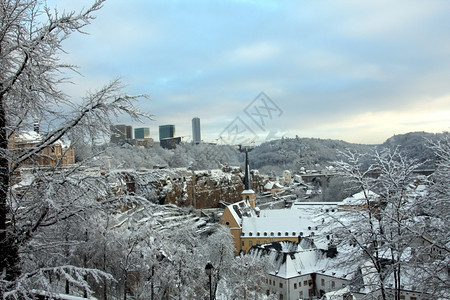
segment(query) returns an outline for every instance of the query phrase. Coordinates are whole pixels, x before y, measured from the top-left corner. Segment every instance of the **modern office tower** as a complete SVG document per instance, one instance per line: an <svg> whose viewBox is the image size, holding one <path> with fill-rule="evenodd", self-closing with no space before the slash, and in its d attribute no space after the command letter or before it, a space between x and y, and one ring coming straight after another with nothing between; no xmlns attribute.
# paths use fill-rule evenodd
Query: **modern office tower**
<svg viewBox="0 0 450 300"><path fill-rule="evenodd" d="M126 125L113 125L110 127L111 133L111 134L110 138L112 143L121 143L132 139L132 126Z"/></svg>
<svg viewBox="0 0 450 300"><path fill-rule="evenodd" d="M201 141L201 136L200 123L200 119L197 117L196 117L192 119L192 135L194 144L199 144Z"/></svg>
<svg viewBox="0 0 450 300"><path fill-rule="evenodd" d="M175 125L162 125L160 126L159 127L159 139L160 141L164 139L171 138L173 138L175 135Z"/></svg>
<svg viewBox="0 0 450 300"><path fill-rule="evenodd" d="M134 138L137 139L146 139L150 138L150 128L146 127L147 128L135 128L134 131Z"/></svg>

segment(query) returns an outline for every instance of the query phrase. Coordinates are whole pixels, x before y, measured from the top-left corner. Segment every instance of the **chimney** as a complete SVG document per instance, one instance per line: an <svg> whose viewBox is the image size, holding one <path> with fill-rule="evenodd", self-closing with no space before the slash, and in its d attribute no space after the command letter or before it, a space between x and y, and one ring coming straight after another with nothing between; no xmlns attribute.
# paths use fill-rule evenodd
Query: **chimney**
<svg viewBox="0 0 450 300"><path fill-rule="evenodd" d="M39 123L38 119L35 119L35 121L33 125L33 128L34 132L39 133L40 128L39 127Z"/></svg>

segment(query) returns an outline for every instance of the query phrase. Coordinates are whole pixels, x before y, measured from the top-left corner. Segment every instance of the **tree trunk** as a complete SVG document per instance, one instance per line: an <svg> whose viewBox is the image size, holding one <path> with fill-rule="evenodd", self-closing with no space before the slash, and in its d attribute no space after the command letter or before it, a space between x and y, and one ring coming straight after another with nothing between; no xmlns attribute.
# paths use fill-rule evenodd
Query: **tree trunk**
<svg viewBox="0 0 450 300"><path fill-rule="evenodd" d="M14 241L13 230L7 225L8 215L9 211L7 201L10 177L9 174L9 163L7 155L8 147L8 133L6 127L6 114L4 106L4 97L0 95L0 174L0 264L2 268L1 272L4 272L6 281L13 281L20 275L19 262L18 246Z"/></svg>

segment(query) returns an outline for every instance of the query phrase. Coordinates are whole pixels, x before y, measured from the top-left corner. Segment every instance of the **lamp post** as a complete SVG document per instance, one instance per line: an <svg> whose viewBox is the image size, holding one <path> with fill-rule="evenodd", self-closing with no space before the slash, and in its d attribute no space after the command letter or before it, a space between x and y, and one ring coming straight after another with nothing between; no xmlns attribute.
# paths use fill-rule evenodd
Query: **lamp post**
<svg viewBox="0 0 450 300"><path fill-rule="evenodd" d="M206 273L209 277L209 284L210 296L210 300L213 300L212 285L212 276L214 268L214 267L209 260L205 267L205 271Z"/></svg>

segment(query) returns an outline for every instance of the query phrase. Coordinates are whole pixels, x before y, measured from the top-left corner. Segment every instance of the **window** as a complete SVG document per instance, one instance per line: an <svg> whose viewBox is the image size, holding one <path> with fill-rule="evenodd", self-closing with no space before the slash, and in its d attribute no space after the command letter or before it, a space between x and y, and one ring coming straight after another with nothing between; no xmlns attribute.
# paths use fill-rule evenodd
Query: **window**
<svg viewBox="0 0 450 300"><path fill-rule="evenodd" d="M257 244L258 245L260 245L260 241L258 239Z"/></svg>
<svg viewBox="0 0 450 300"><path fill-rule="evenodd" d="M292 236L296 236L296 232L292 232Z"/></svg>
<svg viewBox="0 0 450 300"><path fill-rule="evenodd" d="M303 285L306 286L308 285L308 283L306 279L304 282L303 280Z"/></svg>
<svg viewBox="0 0 450 300"><path fill-rule="evenodd" d="M289 233L287 232L285 232L285 236L289 236Z"/></svg>
<svg viewBox="0 0 450 300"><path fill-rule="evenodd" d="M300 236L303 236L303 232L300 232Z"/></svg>
<svg viewBox="0 0 450 300"><path fill-rule="evenodd" d="M283 283L281 281L279 284L279 288L283 288Z"/></svg>
<svg viewBox="0 0 450 300"><path fill-rule="evenodd" d="M243 232L242 231L241 236L245 236L245 232Z"/></svg>
<svg viewBox="0 0 450 300"><path fill-rule="evenodd" d="M245 241L242 241L242 246L245 246Z"/></svg>
<svg viewBox="0 0 450 300"><path fill-rule="evenodd" d="M272 281L273 280L269 279L269 284L272 285Z"/></svg>
<svg viewBox="0 0 450 300"><path fill-rule="evenodd" d="M303 298L303 291L300 291L299 294L299 298Z"/></svg>
<svg viewBox="0 0 450 300"><path fill-rule="evenodd" d="M267 232L264 232L264 236L267 236Z"/></svg>
<svg viewBox="0 0 450 300"><path fill-rule="evenodd" d="M321 285L324 286L325 286L325 281L322 277L321 281Z"/></svg>
<svg viewBox="0 0 450 300"><path fill-rule="evenodd" d="M280 294L279 297L280 300L283 300L283 294Z"/></svg>
<svg viewBox="0 0 450 300"><path fill-rule="evenodd" d="M308 226L308 230L311 230L311 226Z"/></svg>
<svg viewBox="0 0 450 300"><path fill-rule="evenodd" d="M249 234L249 236L252 236L253 235L251 231Z"/></svg>
<svg viewBox="0 0 450 300"><path fill-rule="evenodd" d="M299 286L299 287L303 286L301 285L301 281L300 280L298 284Z"/></svg>
<svg viewBox="0 0 450 300"><path fill-rule="evenodd" d="M297 283L294 283L294 289L297 289Z"/></svg>
<svg viewBox="0 0 450 300"><path fill-rule="evenodd" d="M228 222L226 222L226 225L229 226L231 224Z"/></svg>
<svg viewBox="0 0 450 300"><path fill-rule="evenodd" d="M272 231L270 235L273 236L274 236L274 233Z"/></svg>
<svg viewBox="0 0 450 300"><path fill-rule="evenodd" d="M249 246L252 247L253 246L253 242L251 241L249 241Z"/></svg>
<svg viewBox="0 0 450 300"><path fill-rule="evenodd" d="M268 243L267 240L264 240L263 243L266 244Z"/></svg>
<svg viewBox="0 0 450 300"><path fill-rule="evenodd" d="M331 288L335 288L335 281L332 281L331 284Z"/></svg>
<svg viewBox="0 0 450 300"><path fill-rule="evenodd" d="M260 232L257 232L257 236L260 236Z"/></svg>
<svg viewBox="0 0 450 300"><path fill-rule="evenodd" d="M281 232L278 232L278 236L281 236Z"/></svg>

